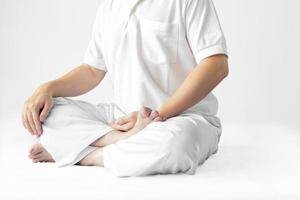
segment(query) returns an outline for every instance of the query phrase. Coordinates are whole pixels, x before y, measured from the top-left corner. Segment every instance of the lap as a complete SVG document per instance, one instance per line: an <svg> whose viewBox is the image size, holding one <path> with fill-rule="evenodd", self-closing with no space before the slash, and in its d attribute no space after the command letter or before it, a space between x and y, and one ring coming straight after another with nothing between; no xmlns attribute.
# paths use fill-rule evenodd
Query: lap
<svg viewBox="0 0 300 200"><path fill-rule="evenodd" d="M53 127L69 125L74 124L82 124L86 123L91 124L95 123L106 124L110 123L113 119L113 117L109 111L110 107L110 104L101 104L95 105L91 103L83 101L78 100L74 100L67 98L57 97L59 98L54 98L54 105L49 114L44 124L46 126Z"/></svg>
<svg viewBox="0 0 300 200"><path fill-rule="evenodd" d="M150 123L147 127L138 133L125 140L120 141L115 145L122 148L124 146L125 148L132 144L136 146L141 145L144 150L148 144L152 149L159 152L167 150L167 152L171 150L175 152L180 153L180 151L190 152L209 151L213 152L217 150L221 129L212 125L205 120L202 116L198 115L184 115L182 116L177 116L169 119L164 122L154 122Z"/></svg>
<svg viewBox="0 0 300 200"><path fill-rule="evenodd" d="M186 114L170 118L163 122L152 122L143 130L127 139L120 141L120 143L129 143L132 141L138 142L147 141L159 145L165 145L166 142L174 143L179 143L183 145L189 144L198 144L203 141L208 142L216 139L214 138L219 137L221 129L215 126L210 123L200 115L194 114ZM101 104L95 105L87 102L65 98L54 98L54 106L45 122L43 126L52 127L56 129L60 128L65 129L72 129L78 127L82 127L81 130L89 126L102 125L106 128L109 122L113 122L114 117L111 111L113 109L111 104Z"/></svg>
<svg viewBox="0 0 300 200"><path fill-rule="evenodd" d="M103 154L104 166L118 176L129 176L146 175L158 173L170 173L185 172L190 174L194 174L198 165L203 163L209 156L217 152L220 132L220 128L215 127L209 123L202 117L198 115L172 117L164 122L152 122L144 129L135 135L120 141L115 144L109 145L103 148Z"/></svg>
<svg viewBox="0 0 300 200"><path fill-rule="evenodd" d="M69 165L77 162L77 161L92 150L88 146L96 140L111 131L113 129L108 125L109 119L109 113L105 109L106 105L100 106L92 104L87 102L69 99L67 98L54 98L54 105L46 120L43 124L43 133L40 138L40 142L44 147L52 156L59 166Z"/></svg>
<svg viewBox="0 0 300 200"><path fill-rule="evenodd" d="M130 147L131 144L142 146L141 148L147 148L147 143L155 151L161 151L167 148L175 151L179 151L184 149L191 152L195 152L195 149L200 150L214 149L218 144L221 131L219 127L214 126L199 114L185 114L179 116L173 117L163 122L152 122L144 129L135 135L120 141L115 145L121 148L126 147L124 148ZM68 132L75 129L78 134L82 132L86 133L92 130L105 130L109 128L108 123L115 119L111 113L111 104L100 104L96 105L83 101L73 100L66 98L54 98L54 106L43 126L48 130L58 130Z"/></svg>

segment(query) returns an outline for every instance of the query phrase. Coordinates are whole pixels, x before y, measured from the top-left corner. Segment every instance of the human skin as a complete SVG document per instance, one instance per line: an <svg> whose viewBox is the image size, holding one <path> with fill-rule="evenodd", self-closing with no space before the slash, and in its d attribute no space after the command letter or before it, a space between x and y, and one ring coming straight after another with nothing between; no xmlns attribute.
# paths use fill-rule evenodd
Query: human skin
<svg viewBox="0 0 300 200"><path fill-rule="evenodd" d="M97 69L85 64L82 64L65 75L58 79L45 83L36 89L32 96L27 99L24 104L22 114L22 121L24 126L31 134L40 136L42 133L42 128L41 123L45 120L49 113L53 105L53 97L72 97L81 95L91 90L97 86L103 79L105 75L105 71Z"/></svg>
<svg viewBox="0 0 300 200"><path fill-rule="evenodd" d="M84 94L96 87L103 79L106 72L85 64L83 64L60 78L46 83L39 87L29 99L25 102L22 114L22 118L23 124L31 134L40 136L42 133L42 128L41 123L45 120L53 105L52 97L71 97ZM138 127L146 127L152 120L161 121L174 116L178 115L201 100L219 84L228 74L228 63L226 55L215 55L202 60L190 73L179 88L176 91L157 111L152 111L150 115L151 120L144 120L143 124ZM133 112L128 116L119 119L114 123L110 125L118 131L128 131L134 127L137 117L137 112ZM107 140L107 144L116 142L118 137L114 136L113 140Z"/></svg>
<svg viewBox="0 0 300 200"><path fill-rule="evenodd" d="M229 72L227 56L221 54L219 55L214 55L202 60L193 70L186 78L182 84L168 100L158 108L158 114L163 121L167 119L178 115L187 109L191 107L200 101L206 96L226 77L227 77ZM111 125L117 130L130 130L134 125L136 118L136 112L129 116L125 116Z"/></svg>
<svg viewBox="0 0 300 200"><path fill-rule="evenodd" d="M175 92L158 110L159 115L164 119L176 116L197 103L207 96L225 77L227 77L229 72L227 55L218 55L212 56L202 60L199 65L194 68L186 78L179 88Z"/></svg>
<svg viewBox="0 0 300 200"><path fill-rule="evenodd" d="M137 113L137 117L136 122L133 128L125 132L121 132L116 130L111 131L92 143L91 146L98 147L94 151L85 156L78 164L85 166L103 166L103 158L102 151L103 147L109 144L114 143L122 139L124 139L136 134L141 130L148 124L153 121L157 121L157 119L151 119L150 114L155 115L150 108L142 107ZM34 162L55 162L52 156L40 143L35 143L31 148L29 154L29 158Z"/></svg>
<svg viewBox="0 0 300 200"><path fill-rule="evenodd" d="M228 63L226 55L215 55L205 59L197 66L190 73L179 88L175 92L158 110L158 111L143 107L139 112L137 111L130 114L119 119L114 123L110 124L115 130L110 132L104 136L95 141L91 145L99 148L91 154L85 157L79 164L84 165L92 165L103 166L103 160L99 159L102 155L102 147L116 142L137 133L153 121L163 121L169 118L177 115L195 104L205 97L210 92L228 75ZM24 105L23 114L23 124L33 135L42 135L41 123L47 116L53 105L53 97L61 96L61 97L81 95L89 91L98 85L105 76L105 72L87 65L82 65L56 80L48 82L39 87L32 96L28 99ZM31 148L29 157L35 162L47 161L50 162L54 160L51 156L40 144L36 144Z"/></svg>

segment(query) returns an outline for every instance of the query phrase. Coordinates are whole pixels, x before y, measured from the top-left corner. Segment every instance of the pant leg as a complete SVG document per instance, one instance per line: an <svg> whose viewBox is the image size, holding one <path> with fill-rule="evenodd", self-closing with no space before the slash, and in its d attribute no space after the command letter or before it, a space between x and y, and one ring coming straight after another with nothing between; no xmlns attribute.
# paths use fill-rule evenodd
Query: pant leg
<svg viewBox="0 0 300 200"><path fill-rule="evenodd" d="M203 163L209 158L209 156L217 152L219 140L222 128L214 126L206 121L201 115L187 115L185 116L179 116L171 118L164 122L154 122L148 125L145 129L125 140L122 140L115 144L109 145L103 148L103 152L104 166L111 171L117 176L121 177L126 176L138 176L156 174L162 174L184 172L190 174L194 174L198 166Z"/></svg>
<svg viewBox="0 0 300 200"><path fill-rule="evenodd" d="M107 111L108 104L100 104L96 105L83 101L73 100L66 98L54 98L54 106L43 124L43 133L40 139L41 143L52 156L56 163L60 166L72 165L76 163L96 148L88 146L99 138L103 136L113 129L107 125L107 121L111 121L111 117Z"/></svg>

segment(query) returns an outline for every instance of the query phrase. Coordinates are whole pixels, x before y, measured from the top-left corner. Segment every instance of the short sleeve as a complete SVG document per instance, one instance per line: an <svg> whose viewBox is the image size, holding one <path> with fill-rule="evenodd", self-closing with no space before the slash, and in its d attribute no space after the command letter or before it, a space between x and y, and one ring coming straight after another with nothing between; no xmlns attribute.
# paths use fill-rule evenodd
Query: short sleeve
<svg viewBox="0 0 300 200"><path fill-rule="evenodd" d="M83 60L83 63L87 64L93 67L97 68L101 70L107 71L106 66L104 59L102 48L101 31L101 22L100 18L101 10L99 6L97 13L96 19L93 26L92 36L88 46L85 53Z"/></svg>
<svg viewBox="0 0 300 200"><path fill-rule="evenodd" d="M203 59L213 55L219 54L223 54L227 55L227 50L225 38L212 0L188 0L187 2L185 16L185 23L186 29L187 39L191 48L197 63L200 63Z"/></svg>

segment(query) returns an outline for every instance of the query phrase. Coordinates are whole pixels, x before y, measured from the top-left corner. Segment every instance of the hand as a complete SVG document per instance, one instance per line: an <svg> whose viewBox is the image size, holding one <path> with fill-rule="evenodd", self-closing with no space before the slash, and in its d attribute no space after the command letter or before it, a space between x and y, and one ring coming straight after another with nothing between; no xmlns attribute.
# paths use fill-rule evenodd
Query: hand
<svg viewBox="0 0 300 200"><path fill-rule="evenodd" d="M41 136L42 132L42 127L41 122L43 122L47 117L50 111L53 106L53 100L52 95L47 88L42 86L42 87L35 91L35 92L24 104L22 114L22 122L24 127L33 135Z"/></svg>
<svg viewBox="0 0 300 200"><path fill-rule="evenodd" d="M111 123L110 126L115 129L121 131L128 131L133 128L137 120L137 116L138 112L133 112L128 115L123 117L118 118L115 122Z"/></svg>
<svg viewBox="0 0 300 200"><path fill-rule="evenodd" d="M110 124L111 127L117 130L122 131L128 131L135 127L138 119L138 111L134 112L133 112L126 116L120 118L115 121L114 123ZM144 125L142 126L146 126L146 121L165 121L159 115L159 114L156 110L152 110L148 108L141 111L140 111L144 117L148 119L149 120L140 120L138 124L139 124L139 127L141 127L143 123Z"/></svg>

